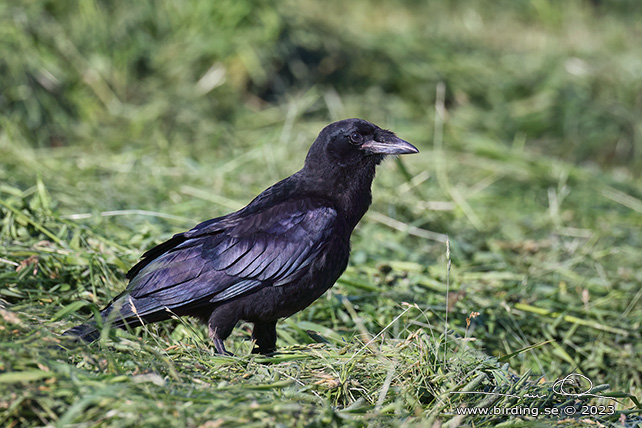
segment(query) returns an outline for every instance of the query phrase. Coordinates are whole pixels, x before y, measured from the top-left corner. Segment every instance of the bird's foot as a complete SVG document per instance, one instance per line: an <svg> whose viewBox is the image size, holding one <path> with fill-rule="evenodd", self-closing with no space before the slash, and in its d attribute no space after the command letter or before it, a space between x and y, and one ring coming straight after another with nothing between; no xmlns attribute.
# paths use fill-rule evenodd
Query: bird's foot
<svg viewBox="0 0 642 428"><path fill-rule="evenodd" d="M267 348L263 348L256 346L251 350L252 354L259 354L267 356L272 356L276 354L277 354L277 352L276 348L271 348L273 347Z"/></svg>
<svg viewBox="0 0 642 428"><path fill-rule="evenodd" d="M215 352L220 355L229 356L234 356L234 354L226 350L223 340L217 338L213 338L214 345L215 349Z"/></svg>

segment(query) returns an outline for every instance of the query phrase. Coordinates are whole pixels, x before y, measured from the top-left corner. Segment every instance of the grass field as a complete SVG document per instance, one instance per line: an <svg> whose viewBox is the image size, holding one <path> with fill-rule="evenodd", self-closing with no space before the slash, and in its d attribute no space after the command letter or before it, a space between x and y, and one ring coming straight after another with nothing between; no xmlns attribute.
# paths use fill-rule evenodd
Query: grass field
<svg viewBox="0 0 642 428"><path fill-rule="evenodd" d="M642 426L642 45L642 9L637 1L571 1L341 2L285 1L276 6L260 0L104 2L9 1L0 5L0 311L0 426L148 427L317 426ZM268 185L298 170L317 132L330 121L358 116L390 129L419 148L421 154L386 161L375 178L372 207L353 235L351 264L338 283L312 306L278 325L280 353L270 357L250 355L249 325L236 329L227 345L235 357L216 357L204 328L185 318L126 332L105 331L98 344L58 347L61 332L95 314L127 285L123 274L146 249L199 222L241 208ZM575 384L562 391L554 383L574 373ZM464 409L488 409L487 415L463 415ZM594 396L572 396L589 389Z"/></svg>

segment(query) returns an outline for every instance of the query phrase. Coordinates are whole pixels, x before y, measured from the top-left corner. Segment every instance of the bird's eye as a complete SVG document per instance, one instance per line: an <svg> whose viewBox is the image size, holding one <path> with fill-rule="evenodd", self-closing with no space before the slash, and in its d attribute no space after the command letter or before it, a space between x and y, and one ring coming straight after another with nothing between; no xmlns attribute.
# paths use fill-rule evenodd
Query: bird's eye
<svg viewBox="0 0 642 428"><path fill-rule="evenodd" d="M353 132L350 136L350 139L353 144L361 144L363 141L363 136L357 132Z"/></svg>

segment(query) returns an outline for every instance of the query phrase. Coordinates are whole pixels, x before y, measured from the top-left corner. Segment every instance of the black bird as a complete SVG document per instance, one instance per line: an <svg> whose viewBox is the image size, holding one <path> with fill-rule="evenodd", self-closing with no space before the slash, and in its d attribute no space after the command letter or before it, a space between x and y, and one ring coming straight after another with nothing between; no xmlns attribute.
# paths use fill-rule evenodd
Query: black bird
<svg viewBox="0 0 642 428"><path fill-rule="evenodd" d="M169 319L172 314L195 317L208 325L211 338L218 354L228 354L223 344L239 320L254 323L253 336L256 346L252 352L270 353L276 350L276 324L278 319L290 316L308 306L332 286L346 268L349 258L351 233L371 203L371 188L376 166L388 155L410 154L419 152L413 145L365 120L349 119L333 123L323 129L311 147L301 170L265 190L244 208L236 212L201 223L189 231L177 234L167 241L147 251L125 276L130 280L126 290L112 301L101 313L102 319L121 329ZM95 320L73 328L65 333L90 342L99 338Z"/></svg>

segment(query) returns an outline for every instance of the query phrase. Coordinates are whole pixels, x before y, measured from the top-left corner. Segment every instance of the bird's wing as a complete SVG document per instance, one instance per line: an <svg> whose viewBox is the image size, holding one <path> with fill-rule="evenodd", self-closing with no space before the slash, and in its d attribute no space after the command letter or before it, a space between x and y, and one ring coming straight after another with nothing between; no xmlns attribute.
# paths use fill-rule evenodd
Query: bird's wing
<svg viewBox="0 0 642 428"><path fill-rule="evenodd" d="M293 282L316 257L328 242L338 214L333 208L307 200L285 202L249 215L219 218L201 224L189 231L178 235L147 252L142 259L128 274L131 281L125 292L137 302L136 314L143 315L163 309L226 300L252 290L266 286L278 286Z"/></svg>

